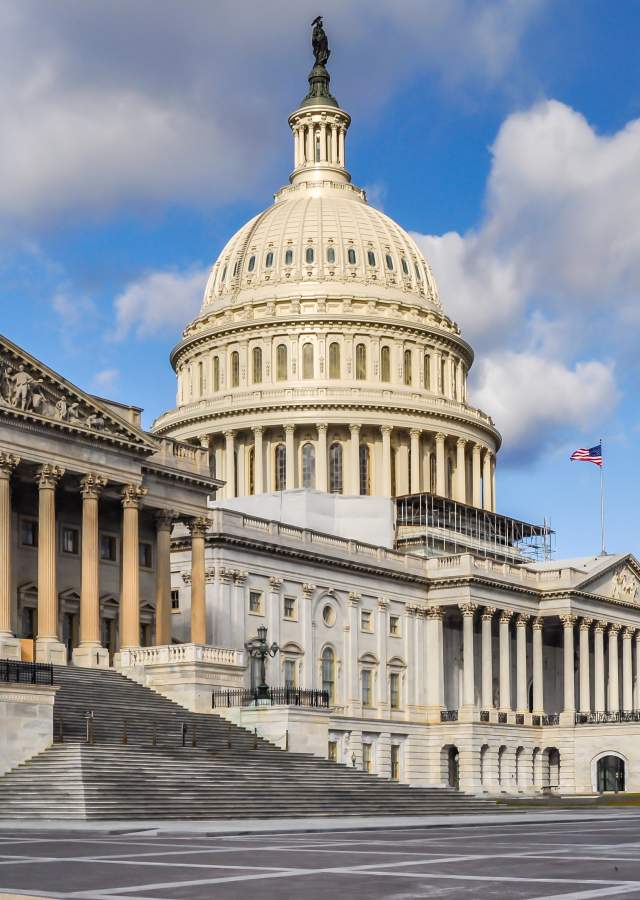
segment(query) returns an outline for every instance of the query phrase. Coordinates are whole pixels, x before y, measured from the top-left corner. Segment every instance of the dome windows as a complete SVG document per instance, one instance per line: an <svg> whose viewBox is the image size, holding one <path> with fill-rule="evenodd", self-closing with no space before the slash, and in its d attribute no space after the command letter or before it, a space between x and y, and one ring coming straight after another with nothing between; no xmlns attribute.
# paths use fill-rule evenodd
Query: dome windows
<svg viewBox="0 0 640 900"><path fill-rule="evenodd" d="M310 265L314 263L315 254L313 247L307 247L305 251L305 260L306 264Z"/></svg>
<svg viewBox="0 0 640 900"><path fill-rule="evenodd" d="M255 255L253 255L249 258L248 265L248 272L253 272L255 268L255 265L256 259Z"/></svg>
<svg viewBox="0 0 640 900"><path fill-rule="evenodd" d="M341 376L340 353L340 344L337 342L332 342L329 347L329 377L332 379L339 379Z"/></svg>
<svg viewBox="0 0 640 900"><path fill-rule="evenodd" d="M401 264L402 270L404 275L408 276L409 274L409 268L408 263L405 257L401 257Z"/></svg>
<svg viewBox="0 0 640 900"><path fill-rule="evenodd" d="M316 477L315 468L315 448L310 442L306 442L302 448L302 474L303 488L315 488Z"/></svg>
<svg viewBox="0 0 640 900"><path fill-rule="evenodd" d="M357 380L366 380L366 345L360 342L356 347L356 361L355 372Z"/></svg>
<svg viewBox="0 0 640 900"><path fill-rule="evenodd" d="M369 447L365 444L360 444L359 449L359 494L365 496L370 495L371 491L370 470L370 454Z"/></svg>
<svg viewBox="0 0 640 900"><path fill-rule="evenodd" d="M284 262L286 266L289 266L293 264L293 250L288 248L285 252L285 257Z"/></svg>
<svg viewBox="0 0 640 900"><path fill-rule="evenodd" d="M306 342L302 348L302 379L309 380L314 378L314 349L312 343Z"/></svg>
<svg viewBox="0 0 640 900"><path fill-rule="evenodd" d="M253 383L262 383L262 351L260 347L254 347L252 353L252 371Z"/></svg>
<svg viewBox="0 0 640 900"><path fill-rule="evenodd" d="M238 351L233 351L231 355L231 387L239 387L240 373L239 355Z"/></svg>
<svg viewBox="0 0 640 900"><path fill-rule="evenodd" d="M284 444L279 444L275 447L274 458L274 487L276 491L282 491L286 489L286 468L287 464L286 457L286 448Z"/></svg>
<svg viewBox="0 0 640 900"><path fill-rule="evenodd" d="M330 445L329 454L329 491L333 493L343 494L343 452L341 443L336 442Z"/></svg>
<svg viewBox="0 0 640 900"><path fill-rule="evenodd" d="M332 265L335 264L336 258L335 249L333 246L329 246L326 253L327 263Z"/></svg>
<svg viewBox="0 0 640 900"><path fill-rule="evenodd" d="M369 266L375 267L376 263L376 259L375 254L373 250L368 250L367 253L367 259Z"/></svg>
<svg viewBox="0 0 640 900"><path fill-rule="evenodd" d="M288 370L287 359L287 348L285 344L278 344L276 351L276 381L283 381L287 379Z"/></svg>
<svg viewBox="0 0 640 900"><path fill-rule="evenodd" d="M381 382L390 382L390 349L388 345L386 345L381 348L380 357L380 362Z"/></svg>
<svg viewBox="0 0 640 900"><path fill-rule="evenodd" d="M389 271L393 271L394 269L394 265L392 256L388 253L385 256L385 261L387 270Z"/></svg>
<svg viewBox="0 0 640 900"><path fill-rule="evenodd" d="M214 356L213 361L213 390L217 392L220 388L220 360L218 356Z"/></svg>
<svg viewBox="0 0 640 900"><path fill-rule="evenodd" d="M226 263L223 269L220 284L223 285L225 281L228 267Z"/></svg>
<svg viewBox="0 0 640 900"><path fill-rule="evenodd" d="M429 353L424 353L423 370L423 385L425 390L429 391L431 388L431 358Z"/></svg>
<svg viewBox="0 0 640 900"><path fill-rule="evenodd" d="M356 265L356 253L354 247L349 247L347 253L347 260L350 265Z"/></svg>
<svg viewBox="0 0 640 900"><path fill-rule="evenodd" d="M404 384L409 387L412 383L412 355L411 350L408 349L404 351L403 359L404 379Z"/></svg>
<svg viewBox="0 0 640 900"><path fill-rule="evenodd" d="M241 261L239 258L235 263L233 269L233 273L232 277L237 277L239 273L240 269Z"/></svg>
<svg viewBox="0 0 640 900"><path fill-rule="evenodd" d="M422 274L420 268L417 263L414 263L414 267L417 280L420 282L422 281Z"/></svg>
<svg viewBox="0 0 640 900"><path fill-rule="evenodd" d="M268 251L265 258L265 267L270 269L273 265L274 255L272 251Z"/></svg>

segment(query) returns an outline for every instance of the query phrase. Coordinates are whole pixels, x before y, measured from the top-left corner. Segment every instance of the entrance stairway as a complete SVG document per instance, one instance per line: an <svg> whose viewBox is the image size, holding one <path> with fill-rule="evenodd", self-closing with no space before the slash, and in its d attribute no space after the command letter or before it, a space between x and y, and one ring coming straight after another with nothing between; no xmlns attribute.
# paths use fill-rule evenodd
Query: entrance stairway
<svg viewBox="0 0 640 900"><path fill-rule="evenodd" d="M192 713L160 695L112 671L54 667L54 681L61 686L55 704L56 744L0 778L0 819L203 819L332 816L464 814L496 810L494 803L444 788L414 788L308 755L284 751L216 715ZM94 712L87 742L87 715L88 711Z"/></svg>

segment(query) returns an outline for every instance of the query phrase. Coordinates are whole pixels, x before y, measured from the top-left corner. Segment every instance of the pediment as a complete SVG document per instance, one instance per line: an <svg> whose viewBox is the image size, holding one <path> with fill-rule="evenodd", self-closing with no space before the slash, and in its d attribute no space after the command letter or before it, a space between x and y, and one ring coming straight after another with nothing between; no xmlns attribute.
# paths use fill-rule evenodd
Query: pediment
<svg viewBox="0 0 640 900"><path fill-rule="evenodd" d="M619 559L604 570L581 584L579 588L612 600L640 605L640 565L634 557L630 555Z"/></svg>
<svg viewBox="0 0 640 900"><path fill-rule="evenodd" d="M78 433L95 440L121 444L142 452L153 453L157 448L153 440L142 431L118 416L105 404L78 388L0 334L0 415L37 422L49 427Z"/></svg>

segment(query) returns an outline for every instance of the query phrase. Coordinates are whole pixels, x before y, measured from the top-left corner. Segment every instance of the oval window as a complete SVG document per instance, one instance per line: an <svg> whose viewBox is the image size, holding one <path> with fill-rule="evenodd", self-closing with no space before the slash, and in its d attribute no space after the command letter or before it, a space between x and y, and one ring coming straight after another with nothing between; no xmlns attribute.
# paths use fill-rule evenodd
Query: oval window
<svg viewBox="0 0 640 900"><path fill-rule="evenodd" d="M408 264L406 258L402 257L401 262L403 272L405 275L409 275L409 269Z"/></svg>
<svg viewBox="0 0 640 900"><path fill-rule="evenodd" d="M305 253L305 260L307 264L312 264L314 261L314 251L313 247L307 247Z"/></svg>
<svg viewBox="0 0 640 900"><path fill-rule="evenodd" d="M293 252L291 249L287 249L285 253L285 265L291 265L293 262Z"/></svg>
<svg viewBox="0 0 640 900"><path fill-rule="evenodd" d="M389 271L393 271L394 267L393 262L393 260L390 254L387 254L385 258L386 266Z"/></svg>
<svg viewBox="0 0 640 900"><path fill-rule="evenodd" d="M356 254L354 249L349 247L347 256L349 264L354 265L356 264Z"/></svg>
<svg viewBox="0 0 640 900"><path fill-rule="evenodd" d="M335 248L330 246L327 250L327 261L330 265L335 263Z"/></svg>
<svg viewBox="0 0 640 900"><path fill-rule="evenodd" d="M367 257L368 263L371 267L376 265L376 261L375 254L371 249L367 253Z"/></svg>
<svg viewBox="0 0 640 900"><path fill-rule="evenodd" d="M255 255L253 255L249 258L248 267L248 271L251 272L254 270L255 266Z"/></svg>
<svg viewBox="0 0 640 900"><path fill-rule="evenodd" d="M322 615L324 623L329 627L333 626L336 619L336 615L334 610L331 605L328 604L323 607Z"/></svg>
<svg viewBox="0 0 640 900"><path fill-rule="evenodd" d="M272 267L273 263L273 253L274 252L270 251L266 254L265 265L268 268Z"/></svg>

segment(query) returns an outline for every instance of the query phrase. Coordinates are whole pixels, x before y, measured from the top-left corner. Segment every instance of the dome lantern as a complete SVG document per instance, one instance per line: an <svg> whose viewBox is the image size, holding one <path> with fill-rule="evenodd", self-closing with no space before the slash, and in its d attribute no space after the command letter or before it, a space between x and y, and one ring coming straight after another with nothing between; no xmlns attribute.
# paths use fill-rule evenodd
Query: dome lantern
<svg viewBox="0 0 640 900"><path fill-rule="evenodd" d="M315 63L309 75L309 91L298 109L288 118L294 139L294 170L290 177L291 184L331 181L341 183L348 183L352 180L345 166L345 138L351 120L349 115L341 109L329 89L330 76L326 66L330 51L320 15L313 22L312 43Z"/></svg>

